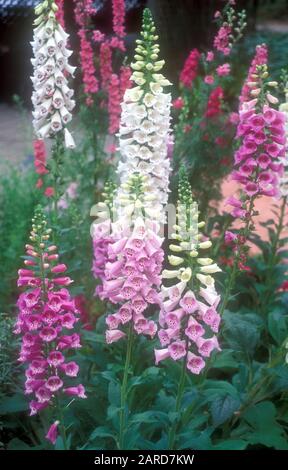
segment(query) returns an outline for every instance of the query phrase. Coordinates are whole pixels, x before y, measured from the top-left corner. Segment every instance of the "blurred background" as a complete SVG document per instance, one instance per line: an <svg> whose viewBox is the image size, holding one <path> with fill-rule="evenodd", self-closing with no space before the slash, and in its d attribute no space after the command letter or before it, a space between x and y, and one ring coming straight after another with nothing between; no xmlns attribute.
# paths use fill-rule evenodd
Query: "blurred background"
<svg viewBox="0 0 288 470"><path fill-rule="evenodd" d="M29 118L25 120L24 110L30 111L32 88L30 78L32 71L30 60L32 53L30 43L32 39L32 26L34 15L33 9L40 0L0 0L0 145L0 161L7 160L12 163L30 152L32 132ZM223 7L224 0L126 0L127 35L126 40L128 63L140 28L142 12L147 5L152 11L160 33L161 57L166 59L165 74L173 83L178 84L178 75L191 48L208 49L216 32L216 25L213 21L213 15L216 9ZM248 31L233 57L237 79L242 83L256 45L266 42L269 48L269 64L272 75L286 66L288 43L288 0L237 0L237 9L246 8L248 20ZM112 34L111 0L95 0L94 4L98 12L92 20L96 27L107 35ZM65 24L71 36L70 44L75 52L71 59L72 65L77 65L78 50L79 46L73 11L74 0L67 0L65 4ZM76 90L80 88L80 72L79 67L74 86Z"/></svg>
<svg viewBox="0 0 288 470"><path fill-rule="evenodd" d="M177 79L176 73L181 67L190 50L194 47L201 48L209 46L214 35L216 26L212 21L215 10L223 6L223 1L219 0L126 0L127 20L127 40L128 53L132 49L136 35L139 30L143 8L147 6L152 10L157 25L161 34L162 55L167 61L166 73L174 83ZM32 87L29 77L32 70L30 65L31 51L29 42L32 38L33 8L40 0L0 0L0 63L1 73L0 102L12 103L13 95L17 94L29 107ZM269 42L272 67L279 68L279 63L285 56L282 52L288 44L288 0L237 0L237 9L245 8L248 14L249 22L249 33L248 38L243 46L245 51L244 62L239 61L244 68L247 64L247 48L252 52L256 43ZM96 27L108 34L112 29L112 18L110 0L96 0L94 4L98 10L94 20ZM65 21L68 30L71 35L71 45L76 51L78 46L73 13L73 0L68 0L65 4Z"/></svg>

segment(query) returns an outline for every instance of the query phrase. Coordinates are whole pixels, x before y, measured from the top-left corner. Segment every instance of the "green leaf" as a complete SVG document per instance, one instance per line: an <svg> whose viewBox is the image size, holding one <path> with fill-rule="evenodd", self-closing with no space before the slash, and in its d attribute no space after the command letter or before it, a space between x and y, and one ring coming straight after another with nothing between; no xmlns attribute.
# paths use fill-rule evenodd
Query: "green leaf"
<svg viewBox="0 0 288 470"><path fill-rule="evenodd" d="M287 314L288 313L277 310L272 312L271 312L268 317L268 326L269 332L278 345L281 345L286 338L287 336L288 321L287 320Z"/></svg>
<svg viewBox="0 0 288 470"><path fill-rule="evenodd" d="M239 363L239 371L233 376L232 381L233 384L237 389L240 393L244 390L245 390L248 384L249 380L249 367L245 364L243 363Z"/></svg>
<svg viewBox="0 0 288 470"><path fill-rule="evenodd" d="M230 440L225 440L213 446L213 450L244 450L247 446L247 442L243 441L245 440L237 439L228 439Z"/></svg>
<svg viewBox="0 0 288 470"><path fill-rule="evenodd" d="M205 450L211 450L212 448L212 443L210 437L210 432L206 430L197 434L196 433L194 434L189 431L178 435L177 440L178 444L177 449L182 450L182 449Z"/></svg>
<svg viewBox="0 0 288 470"><path fill-rule="evenodd" d="M156 400L156 404L158 409L160 409L165 412L170 412L170 411L175 409L175 398L166 394L165 390L160 390L160 391Z"/></svg>
<svg viewBox="0 0 288 470"><path fill-rule="evenodd" d="M239 394L237 390L233 385L228 382L219 380L213 380L209 379L211 380L206 380L204 393L207 399L207 401L213 401L219 397L220 396L224 396L228 394L236 399L239 399Z"/></svg>
<svg viewBox="0 0 288 470"><path fill-rule="evenodd" d="M132 450L134 449L136 444L141 436L139 432L140 424L141 423L139 423L129 427L129 429L125 432L124 439L124 448L128 450Z"/></svg>
<svg viewBox="0 0 288 470"><path fill-rule="evenodd" d="M227 420L232 416L234 412L238 410L240 405L240 400L228 394L219 397L214 400L211 405L211 411L213 423L214 426L219 426Z"/></svg>
<svg viewBox="0 0 288 470"><path fill-rule="evenodd" d="M262 325L261 319L258 315L252 314L240 314L228 312L225 312L224 316L225 332L225 337L230 347L236 351L240 351L247 354L253 355L260 338L260 329Z"/></svg>
<svg viewBox="0 0 288 470"><path fill-rule="evenodd" d="M110 429L105 426L99 426L90 434L89 439L90 442L95 440L97 438L106 438L108 437L114 439L112 440L116 440L116 436L115 435Z"/></svg>
<svg viewBox="0 0 288 470"><path fill-rule="evenodd" d="M128 383L128 393L135 387L144 383L145 382L145 378L142 376L135 376L131 378Z"/></svg>
<svg viewBox="0 0 288 470"><path fill-rule="evenodd" d="M233 354L233 350L223 350L223 351L214 356L214 358L211 362L211 368L219 368L224 369L233 368L237 369L239 365L237 361L234 359Z"/></svg>
<svg viewBox="0 0 288 470"><path fill-rule="evenodd" d="M169 424L169 418L167 414L163 412L159 411L146 411L146 412L134 414L130 420L130 423L138 424L139 423L155 423Z"/></svg>
<svg viewBox="0 0 288 470"><path fill-rule="evenodd" d="M117 419L120 411L120 408L113 405L112 405L108 407L107 412L107 417L112 420Z"/></svg>
<svg viewBox="0 0 288 470"><path fill-rule="evenodd" d="M55 450L65 450L65 448L63 440L61 436L58 436L55 444Z"/></svg>
<svg viewBox="0 0 288 470"><path fill-rule="evenodd" d="M20 395L15 395L11 397L6 397L0 401L0 414L3 415L11 413L15 413L25 411L27 411L28 407L28 405L27 401L24 396L19 394Z"/></svg>
<svg viewBox="0 0 288 470"><path fill-rule="evenodd" d="M10 441L9 440L8 447L7 445L8 450L31 450L32 448L27 444L21 440L17 438L15 438Z"/></svg>
<svg viewBox="0 0 288 470"><path fill-rule="evenodd" d="M287 391L288 387L288 368L286 364L283 365L271 371L273 373L274 377L274 385L277 391Z"/></svg>
<svg viewBox="0 0 288 470"><path fill-rule="evenodd" d="M243 415L243 419L251 426L251 433L248 432L246 436L250 444L261 444L269 447L273 447L278 450L288 450L288 444L284 429L281 426L276 419L276 410L275 406L272 402L266 401L253 406Z"/></svg>
<svg viewBox="0 0 288 470"><path fill-rule="evenodd" d="M120 385L117 381L116 383L112 381L109 383L108 390L108 399L110 404L117 407L120 407L121 399L121 394Z"/></svg>
<svg viewBox="0 0 288 470"><path fill-rule="evenodd" d="M118 380L114 372L112 371L105 371L101 373L102 377L109 381L109 382L112 381L115 383L118 383Z"/></svg>

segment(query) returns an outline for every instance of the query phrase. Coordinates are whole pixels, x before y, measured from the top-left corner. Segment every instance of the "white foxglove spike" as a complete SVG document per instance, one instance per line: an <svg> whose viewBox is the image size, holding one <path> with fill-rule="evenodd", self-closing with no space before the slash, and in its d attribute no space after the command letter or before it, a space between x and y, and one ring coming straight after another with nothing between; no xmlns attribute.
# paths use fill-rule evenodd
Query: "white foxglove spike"
<svg viewBox="0 0 288 470"><path fill-rule="evenodd" d="M44 1L35 8L35 13L37 17L34 23L34 37L31 43L34 55L34 59L30 59L34 69L32 80L34 90L32 96L32 102L34 107L33 118L34 116L33 124L36 135L40 138L52 137L58 132L62 130L72 118L71 112L75 106L75 101L70 99L75 92L68 85L69 76L73 76L76 68L69 65L67 61L72 53L67 47L67 40L69 36L57 21L55 14L55 4L51 5L48 1ZM64 134L66 147L74 148L75 144L72 135L68 131Z"/></svg>
<svg viewBox="0 0 288 470"><path fill-rule="evenodd" d="M164 91L164 87L170 84L161 73L155 73L162 69L164 61L158 59L158 47L155 55L155 44L156 37L152 33L154 26L152 18L146 18L143 24L144 30L142 35L143 39L137 41L135 60L131 66L134 70L131 79L135 86L126 90L124 95L119 133L119 147L121 158L117 171L120 177L120 181L123 185L128 181L133 173L137 172L141 175L147 175L147 194L152 196L150 200L145 200L145 212L150 218L160 213L160 221L164 222L165 218L163 207L167 203L170 168L170 162L167 156L170 130L170 116L171 94ZM118 196L126 192L124 185L118 190Z"/></svg>

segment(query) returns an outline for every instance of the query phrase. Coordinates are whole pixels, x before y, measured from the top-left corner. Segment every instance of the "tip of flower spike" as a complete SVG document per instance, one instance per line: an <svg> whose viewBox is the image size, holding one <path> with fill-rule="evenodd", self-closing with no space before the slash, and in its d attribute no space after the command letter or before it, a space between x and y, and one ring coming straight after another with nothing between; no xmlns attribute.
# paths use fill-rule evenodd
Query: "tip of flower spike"
<svg viewBox="0 0 288 470"><path fill-rule="evenodd" d="M34 213L34 219L38 218L42 217L40 218L45 218L44 212L42 207L39 203L35 208ZM33 219L32 220L33 222Z"/></svg>
<svg viewBox="0 0 288 470"><path fill-rule="evenodd" d="M148 39L148 37L151 39L155 40L159 37L153 36L153 33L155 33L155 27L153 17L151 12L149 8L145 8L143 12L142 30L141 35L145 38L143 39Z"/></svg>
<svg viewBox="0 0 288 470"><path fill-rule="evenodd" d="M188 204L186 203L192 204L193 200L192 195L191 186L188 179L187 172L186 168L182 165L179 170L179 175L178 190L179 200L181 204Z"/></svg>
<svg viewBox="0 0 288 470"><path fill-rule="evenodd" d="M152 22L153 22L153 18L151 10L149 8L145 8L143 11L143 23Z"/></svg>

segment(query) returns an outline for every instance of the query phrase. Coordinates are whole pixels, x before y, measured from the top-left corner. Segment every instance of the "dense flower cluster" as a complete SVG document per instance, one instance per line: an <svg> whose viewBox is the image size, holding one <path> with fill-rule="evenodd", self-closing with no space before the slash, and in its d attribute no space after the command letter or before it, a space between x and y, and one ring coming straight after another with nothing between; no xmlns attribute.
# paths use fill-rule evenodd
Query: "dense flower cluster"
<svg viewBox="0 0 288 470"><path fill-rule="evenodd" d="M226 107L224 105L224 90L221 83L221 78L229 75L231 71L231 66L229 62L219 63L217 54L216 54L217 49L228 55L233 45L242 37L242 33L245 26L245 11L236 13L234 9L234 3L228 1L224 7L222 12L218 12L214 17L219 19L219 30L214 42L214 46L216 50L211 50L201 56L195 48L190 54L185 64L180 76L180 84L185 85L182 89L182 96L178 97L173 103L173 107L181 110L179 114L178 135L178 139L176 139L176 146L185 138L185 134L191 130L199 115L207 118L220 117L217 121L214 119L212 124L213 128L211 133L215 133L216 128L213 125L221 125L221 132L227 127L224 121L227 117L227 113L223 114ZM202 128L207 128L207 131L203 137L204 140L209 141L209 122L204 119L201 124ZM200 68L200 59L201 61L201 80L198 80L194 87L189 86L197 75ZM203 86L203 82L210 88L207 100L207 87ZM206 97L201 96L205 92Z"/></svg>
<svg viewBox="0 0 288 470"><path fill-rule="evenodd" d="M47 158L45 143L43 139L33 140L34 156L34 165L36 174L40 176L36 183L36 188L43 188L44 182L43 180L45 175L49 174L49 171L47 167L46 156ZM50 197L54 195L54 188L50 186L47 186L44 191L44 196Z"/></svg>
<svg viewBox="0 0 288 470"><path fill-rule="evenodd" d="M197 76L198 72L199 65L199 61L201 56L200 52L195 47L190 53L185 62L182 70L180 74L180 83L184 86L188 88L190 88L191 87L193 82Z"/></svg>
<svg viewBox="0 0 288 470"><path fill-rule="evenodd" d="M94 224L94 251L95 259L93 270L103 283L95 289L100 297L120 306L117 313L107 316L107 342L115 342L126 335L122 329L125 324L130 324L137 333L154 336L156 332L156 324L143 315L149 304L158 303L157 291L161 282L160 274L164 255L161 247L163 240L159 235L160 222L164 220L163 206L168 198L169 164L167 150L169 133L171 96L164 94L163 87L170 83L159 73L165 61L158 61L159 46L153 42L157 39L150 11L144 10L142 40L137 41L135 61L131 66L135 71L131 78L137 86L125 91L119 135L121 158L118 168L121 180L120 186L110 199L106 199L98 214L101 222Z"/></svg>
<svg viewBox="0 0 288 470"><path fill-rule="evenodd" d="M230 74L231 68L229 63L224 63L216 68L216 72L219 77L224 76L226 76Z"/></svg>
<svg viewBox="0 0 288 470"><path fill-rule="evenodd" d="M143 315L150 304L154 304L159 302L157 291L161 282L160 276L164 255L161 247L163 239L157 235L158 229L157 223L148 218L144 218L142 208L146 206L145 195L147 189L145 177L135 174L128 181L130 198L129 205L125 201L123 205L123 217L115 222L113 242L108 245L108 254L111 260L105 264L105 277L102 290L99 294L101 298L109 299L112 303L120 303L121 305L118 311L114 314L107 316L106 321L107 326L106 339L109 344L125 336L121 328L128 323L132 324L135 332L153 337L157 330L156 322ZM126 213L129 206L129 215ZM118 227L126 227L124 230Z"/></svg>
<svg viewBox="0 0 288 470"><path fill-rule="evenodd" d="M223 89L221 86L217 86L216 88L212 90L210 94L208 99L206 112L205 115L206 117L211 118L219 115L222 111L222 103L224 98L224 94Z"/></svg>
<svg viewBox="0 0 288 470"><path fill-rule="evenodd" d="M119 128L119 124L121 112L121 107L120 102L121 104L120 93L120 85L118 76L116 74L112 74L110 80L108 92L109 92L108 97L108 101L109 123L109 133L113 135L116 133Z"/></svg>
<svg viewBox="0 0 288 470"><path fill-rule="evenodd" d="M155 42L159 37L154 35L155 27L149 10L145 10L143 24L142 39L137 40L135 60L130 66L134 70L131 79L136 86L127 90L124 95L119 134L119 146L121 158L118 168L121 183L125 183L133 173L137 172L148 177L147 183L148 191L154 198L156 211L162 213L162 205L166 204L168 196L168 191L170 164L167 158L167 147L169 138L171 94L165 93L163 87L171 84L160 72L164 64L164 60L158 60L159 46Z"/></svg>
<svg viewBox="0 0 288 470"><path fill-rule="evenodd" d="M277 196L278 179L282 172L283 166L281 162L284 155L285 147L285 116L280 112L272 108L268 101L258 111L253 106L253 101L251 108L245 111L240 112L240 118L237 130L237 137L241 139L241 143L240 147L235 154L235 164L237 168L233 173L232 177L235 181L239 181L243 187L244 193L250 197L257 195Z"/></svg>
<svg viewBox="0 0 288 470"><path fill-rule="evenodd" d="M124 95L125 91L132 86L132 81L130 80L131 76L131 72L132 74L130 67L126 66L121 66L120 71L120 84L119 82L120 90L121 102L122 102Z"/></svg>
<svg viewBox="0 0 288 470"><path fill-rule="evenodd" d="M171 254L168 258L173 270L164 270L162 274L163 279L170 279L170 287L162 286L162 298L159 322L161 328L158 332L159 339L163 349L155 349L156 364L165 359L170 358L176 361L185 358L187 368L194 374L199 374L205 366L205 358L209 357L214 349L220 349L217 338L220 321L220 316L217 312L217 307L220 301L220 296L216 293L215 282L211 274L222 271L212 259L198 254L211 247L211 242L202 235L197 232L204 227L205 223L198 220L199 215L197 205L192 199L191 189L184 170L180 173L179 198L177 209L177 222L175 233L171 235L174 241L170 246Z"/></svg>
<svg viewBox="0 0 288 470"><path fill-rule="evenodd" d="M185 103L183 98L180 95L179 97L172 101L172 105L174 109L176 109L180 110L184 107Z"/></svg>
<svg viewBox="0 0 288 470"><path fill-rule="evenodd" d="M283 173L283 158L285 154L285 115L281 112L274 109L270 105L279 101L269 92L270 88L276 86L277 82L267 82L268 77L267 64L256 67L258 71L253 74L253 82L249 82L251 99L242 106L239 115L239 123L237 129L237 137L240 141L240 146L234 155L235 169L232 173L232 179L240 183L241 189L239 197L231 197L226 201L232 208L231 214L242 221L246 227L239 232L238 236L231 232L227 232L225 237L226 243L235 245L235 250L242 254L241 245L245 245L248 234L253 225L252 220L254 213L254 201L259 195L272 196L277 196L279 192L279 178ZM244 254L240 262L240 268L245 260Z"/></svg>
<svg viewBox="0 0 288 470"><path fill-rule="evenodd" d="M285 95L286 101L279 106L279 111L283 113L285 117L285 124L284 124L286 136L286 153L284 159L283 157L284 172L280 179L280 187L279 185L280 194L283 198L288 196L288 82L286 85L285 91Z"/></svg>
<svg viewBox="0 0 288 470"><path fill-rule="evenodd" d="M108 250L109 245L113 242L113 238L110 236L111 230L111 226L110 221L104 221L94 225L93 234L93 246L94 258L93 263L92 270L94 277L103 281L105 278L105 269L106 263L110 261ZM96 289L96 294L101 295L102 286L98 286Z"/></svg>
<svg viewBox="0 0 288 470"><path fill-rule="evenodd" d="M123 0L113 0L112 2L113 14L113 30L115 34L121 38L125 37L125 28L124 30L125 22L125 1Z"/></svg>
<svg viewBox="0 0 288 470"><path fill-rule="evenodd" d="M231 26L227 25L223 25L219 30L214 40L214 46L217 51L221 52L225 55L229 55L231 50L230 40L229 36L231 35L232 30Z"/></svg>
<svg viewBox="0 0 288 470"><path fill-rule="evenodd" d="M214 39L214 47L217 51L222 53L227 57L230 53L234 43L241 38L243 31L246 26L246 21L245 23L246 16L245 9L237 13L234 8L237 2L227 1L227 3L222 12L217 11L214 16L219 23L219 28L217 33Z"/></svg>
<svg viewBox="0 0 288 470"><path fill-rule="evenodd" d="M104 190L102 194L103 202L98 204L97 216L99 217L99 221L93 224L92 234L93 244L93 250L94 256L92 270L94 277L104 282L105 276L105 267L107 262L111 261L108 251L109 244L113 242L113 239L111 235L111 225L113 201L116 188L115 184L109 181L105 183ZM102 284L96 287L96 294L101 296L102 288Z"/></svg>
<svg viewBox="0 0 288 470"><path fill-rule="evenodd" d="M286 160L284 169L284 173L282 177L280 179L280 188L279 186L280 193L282 197L287 197L288 195L288 160Z"/></svg>
<svg viewBox="0 0 288 470"><path fill-rule="evenodd" d="M250 66L247 78L244 83L241 92L239 100L240 102L240 109L243 104L251 99L250 93L251 89L249 83L253 83L254 79L254 74L257 78L257 67L267 64L268 58L268 49L266 44L257 45L255 55Z"/></svg>
<svg viewBox="0 0 288 470"><path fill-rule="evenodd" d="M15 326L15 333L23 335L19 361L28 364L26 371L25 394L33 396L30 402L30 416L49 406L55 407L57 396L63 395L85 398L85 391L83 385L73 383L79 372L79 367L75 361L69 361L69 352L81 347L79 335L73 331L75 324L78 320L78 312L67 288L72 281L65 273L67 269L64 264L59 264L57 249L50 241L51 230L47 227L47 221L40 207L35 212L30 239L30 244L26 245L25 269L19 269L18 287L28 289L20 295L17 304L19 312Z"/></svg>
<svg viewBox="0 0 288 470"><path fill-rule="evenodd" d="M95 259L93 267L94 274L102 280L102 284L96 287L96 292L101 299L106 299L115 304L121 304L117 312L107 316L106 321L108 328L105 336L108 343L117 341L126 335L122 330L123 326L131 323L135 332L153 337L157 329L155 322L143 315L149 304L159 303L157 292L161 282L160 274L164 255L161 246L163 240L156 234L159 230L157 222L143 216L143 210L151 203L150 198L146 196L147 186L145 182L146 178L135 173L125 185L125 189L128 200L121 199L122 211L117 207L118 217L112 225L113 238L110 234L111 224L104 210L97 215L104 221L94 224L94 253ZM106 199L104 206L109 207L109 200ZM113 193L110 191L110 202L113 198Z"/></svg>
<svg viewBox="0 0 288 470"><path fill-rule="evenodd" d="M97 10L94 5L95 3L95 1L93 0L84 0L84 7L87 14L91 16L95 15L97 12Z"/></svg>
<svg viewBox="0 0 288 470"><path fill-rule="evenodd" d="M47 155L44 141L40 139L33 141L34 155L34 161L35 171L38 175L42 176L48 173L48 170L46 166L46 157ZM41 187L43 184L43 182L41 178L37 181L37 187Z"/></svg>
<svg viewBox="0 0 288 470"><path fill-rule="evenodd" d="M79 28L78 35L80 39L80 59L82 74L82 78L84 87L84 91L87 96L86 99L86 103L89 107L93 104L94 100L93 95L98 92L99 88L99 84L96 75L96 69L94 63L94 52L90 40L88 36L87 24L87 17L89 17L89 12L91 8L91 2L86 2L85 0L75 1L75 5L74 10L76 23L78 24ZM97 12L93 10L93 14Z"/></svg>
<svg viewBox="0 0 288 470"><path fill-rule="evenodd" d="M80 55L81 65L83 77L84 91L87 96L86 101L87 105L93 104L93 94L97 93L99 89L99 85L96 76L96 71L94 63L94 55L91 43L87 38L87 34L85 29L80 29L78 33L80 40Z"/></svg>
<svg viewBox="0 0 288 470"><path fill-rule="evenodd" d="M55 15L57 11L57 5L51 0L40 3L35 10L37 17L35 21L34 35L32 44L34 57L31 61L34 69L32 80L34 89L32 97L32 102L34 106L33 117L33 124L36 135L41 139L53 136L64 128L64 133L66 146L73 148L75 145L72 137L65 125L73 118L71 112L76 104L72 98L74 91L68 87L68 77L74 74L75 68L68 64L68 59L72 53L66 47L68 35L57 21Z"/></svg>
<svg viewBox="0 0 288 470"><path fill-rule="evenodd" d="M75 5L74 10L76 22L79 27L78 35L80 38L80 53L82 76L86 98L86 104L91 107L95 101L96 94L99 90L104 92L103 97L101 94L101 107L107 107L109 118L109 133L112 135L118 131L121 111L120 106L125 91L129 86L129 77L131 74L129 67L122 66L119 73L115 73L113 69L113 49L117 49L123 52L125 51L124 39L125 35L124 23L125 19L125 4L124 0L114 0L112 4L113 10L113 27L114 35L108 38L101 31L92 29L91 21L90 17L96 13L96 11L91 0L74 1ZM95 54L93 47L93 42L99 45L99 71L96 69ZM97 76L97 72L99 73L99 82Z"/></svg>
<svg viewBox="0 0 288 470"><path fill-rule="evenodd" d="M101 44L100 49L100 65L101 85L102 89L107 90L109 86L110 79L113 72L112 67L112 50L110 45L109 42L105 41Z"/></svg>

